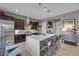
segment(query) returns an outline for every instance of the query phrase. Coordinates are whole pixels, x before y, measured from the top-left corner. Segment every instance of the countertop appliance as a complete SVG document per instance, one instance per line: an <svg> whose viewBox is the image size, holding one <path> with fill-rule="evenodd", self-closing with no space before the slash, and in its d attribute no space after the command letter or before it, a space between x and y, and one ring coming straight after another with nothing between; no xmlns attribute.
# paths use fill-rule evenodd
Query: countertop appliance
<svg viewBox="0 0 79 59"><path fill-rule="evenodd" d="M7 20L1 19L0 20L0 55L4 55L4 51L7 45L8 46L15 44L14 43L14 21Z"/></svg>

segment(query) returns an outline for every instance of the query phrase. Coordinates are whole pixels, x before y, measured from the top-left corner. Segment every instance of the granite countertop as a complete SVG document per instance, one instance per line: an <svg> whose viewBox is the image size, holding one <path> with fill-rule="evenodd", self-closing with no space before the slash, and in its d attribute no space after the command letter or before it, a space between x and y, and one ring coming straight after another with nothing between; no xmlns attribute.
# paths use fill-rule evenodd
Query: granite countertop
<svg viewBox="0 0 79 59"><path fill-rule="evenodd" d="M42 34L38 34L40 35L36 35L26 36L28 37L36 39L40 41L42 41L53 36L55 36L55 34L48 34L44 35Z"/></svg>

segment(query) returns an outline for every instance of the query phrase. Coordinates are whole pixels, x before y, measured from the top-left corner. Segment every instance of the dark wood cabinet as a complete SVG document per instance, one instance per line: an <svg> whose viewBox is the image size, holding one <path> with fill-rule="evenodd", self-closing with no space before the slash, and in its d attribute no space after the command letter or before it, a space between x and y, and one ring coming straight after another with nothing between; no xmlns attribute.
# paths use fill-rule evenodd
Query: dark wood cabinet
<svg viewBox="0 0 79 59"><path fill-rule="evenodd" d="M9 20L15 21L14 22L14 29L17 30L24 30L24 20L12 17L13 16L0 16L0 19Z"/></svg>
<svg viewBox="0 0 79 59"><path fill-rule="evenodd" d="M41 28L40 27L39 23L41 22L34 22L30 21L30 25L32 25L32 29L37 30L39 29L37 28Z"/></svg>
<svg viewBox="0 0 79 59"><path fill-rule="evenodd" d="M24 20L16 19L15 22L15 30L24 30Z"/></svg>
<svg viewBox="0 0 79 59"><path fill-rule="evenodd" d="M10 20L14 21L14 30L24 30L24 20L12 17L13 16L0 16L0 19L6 20ZM25 41L25 34L21 34L23 35L15 35L14 38L15 36L14 42L15 44L18 43Z"/></svg>
<svg viewBox="0 0 79 59"><path fill-rule="evenodd" d="M0 16L0 19L9 20L10 20L14 21L14 17L8 16Z"/></svg>

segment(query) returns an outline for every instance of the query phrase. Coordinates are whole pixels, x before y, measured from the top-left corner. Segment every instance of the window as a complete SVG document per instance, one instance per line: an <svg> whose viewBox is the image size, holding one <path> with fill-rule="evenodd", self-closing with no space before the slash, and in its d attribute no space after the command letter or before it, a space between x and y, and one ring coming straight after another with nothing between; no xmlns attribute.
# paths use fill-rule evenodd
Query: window
<svg viewBox="0 0 79 59"><path fill-rule="evenodd" d="M70 31L74 29L75 27L75 20L73 19L69 20L64 20L63 23L63 31Z"/></svg>

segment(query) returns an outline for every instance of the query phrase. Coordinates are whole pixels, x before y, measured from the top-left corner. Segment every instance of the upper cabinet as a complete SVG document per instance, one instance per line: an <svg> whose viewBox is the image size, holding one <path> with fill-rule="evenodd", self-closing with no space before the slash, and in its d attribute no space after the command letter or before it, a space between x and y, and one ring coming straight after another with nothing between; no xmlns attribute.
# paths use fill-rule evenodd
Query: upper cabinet
<svg viewBox="0 0 79 59"><path fill-rule="evenodd" d="M0 16L0 19L9 20L13 20L14 22L14 17L8 16Z"/></svg>
<svg viewBox="0 0 79 59"><path fill-rule="evenodd" d="M16 18L9 16L0 16L0 19L9 20L15 21L14 22L14 29L17 30L24 30L24 20Z"/></svg>
<svg viewBox="0 0 79 59"><path fill-rule="evenodd" d="M31 29L39 31L40 29L41 31L41 22L36 22L30 21L30 25L32 25Z"/></svg>
<svg viewBox="0 0 79 59"><path fill-rule="evenodd" d="M15 22L15 30L24 30L24 20L16 19Z"/></svg>

